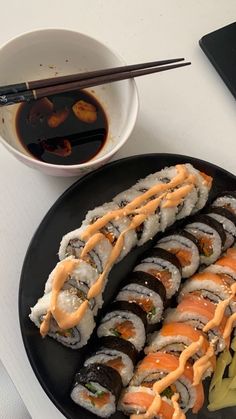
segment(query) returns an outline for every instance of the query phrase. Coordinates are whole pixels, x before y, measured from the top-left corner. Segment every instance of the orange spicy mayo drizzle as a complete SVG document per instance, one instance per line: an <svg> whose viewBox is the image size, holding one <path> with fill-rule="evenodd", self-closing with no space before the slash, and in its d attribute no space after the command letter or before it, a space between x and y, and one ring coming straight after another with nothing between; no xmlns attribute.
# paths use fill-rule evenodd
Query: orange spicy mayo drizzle
<svg viewBox="0 0 236 419"><path fill-rule="evenodd" d="M177 393L176 393L171 397L171 401L173 405L174 411L172 418L173 419L185 419L186 417L184 413L181 409L178 402L179 398L179 394Z"/></svg>
<svg viewBox="0 0 236 419"><path fill-rule="evenodd" d="M231 296L228 298L222 301L217 304L215 312L213 318L204 326L203 331L203 332L207 332L211 329L220 325L223 319L225 311L228 306L236 294L236 283L233 283L230 288L231 292ZM231 333L233 327L229 326L231 323L231 319L234 315L230 316L226 323L223 336L225 340ZM233 321L236 320L235 316ZM227 336L224 335L226 334Z"/></svg>
<svg viewBox="0 0 236 419"><path fill-rule="evenodd" d="M145 419L152 419L155 415L160 402L160 394L167 388L177 380L179 379L184 372L185 367L188 360L190 358L203 346L204 340L202 335L197 342L192 343L180 354L179 359L179 365L176 370L172 371L160 380L153 384L153 389L156 395L152 403L148 409L144 416Z"/></svg>
<svg viewBox="0 0 236 419"><path fill-rule="evenodd" d="M78 260L72 259L68 259L70 260L65 260L59 264L55 270L52 285L51 297L50 306L40 326L40 332L43 337L49 332L51 315L52 317L52 314L61 329L66 329L71 328L78 324L87 309L88 305L88 300L84 301L76 311L71 313L68 313L58 308L57 303L57 299L60 291L67 279L69 275L73 270L78 263Z"/></svg>
<svg viewBox="0 0 236 419"><path fill-rule="evenodd" d="M206 353L194 363L193 367L194 377L193 382L193 386L197 386L200 382L202 379L203 374L207 371L207 369L211 367L212 365L210 359L214 356L215 352L214 344L210 343Z"/></svg>

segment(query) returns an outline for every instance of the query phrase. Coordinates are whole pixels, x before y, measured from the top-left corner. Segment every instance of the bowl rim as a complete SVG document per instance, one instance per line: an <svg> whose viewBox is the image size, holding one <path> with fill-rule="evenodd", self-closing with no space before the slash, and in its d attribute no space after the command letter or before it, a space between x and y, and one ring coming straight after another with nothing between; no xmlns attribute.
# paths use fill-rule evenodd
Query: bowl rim
<svg viewBox="0 0 236 419"><path fill-rule="evenodd" d="M62 169L64 170L69 169L78 169L89 168L104 163L112 157L127 141L135 125L137 119L139 108L139 97L136 83L134 79L129 79L129 84L132 89L131 93L132 101L132 108L131 118L128 123L126 134L122 140L122 141L119 140L118 144L107 153L99 158L95 158L85 163L69 165L65 165L53 164L41 161L20 152L11 145L0 135L0 142L11 152L22 160L26 160L29 164L39 168ZM107 44L94 37L78 31L64 27L59 28L57 27L48 27L46 28L37 28L29 31L23 32L11 38L0 46L0 52L10 44L20 38L39 32L50 32L54 31L63 32L67 32L75 34L96 42L109 51L120 60L121 64L126 65L126 62L121 55Z"/></svg>

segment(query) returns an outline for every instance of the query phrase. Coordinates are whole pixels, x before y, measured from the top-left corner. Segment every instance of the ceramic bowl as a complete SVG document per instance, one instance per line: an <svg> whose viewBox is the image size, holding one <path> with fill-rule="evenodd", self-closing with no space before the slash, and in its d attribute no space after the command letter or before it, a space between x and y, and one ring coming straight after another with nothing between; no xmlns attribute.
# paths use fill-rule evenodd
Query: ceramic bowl
<svg viewBox="0 0 236 419"><path fill-rule="evenodd" d="M122 58L109 47L97 40L81 33L63 29L44 29L27 33L14 38L0 48L0 85L8 84L57 76L111 67L120 66L125 64ZM18 159L25 164L48 174L58 176L80 176L106 163L127 141L136 121L138 110L138 97L135 83L133 79L98 86L88 89L102 105L108 120L108 136L105 144L99 153L91 160L83 164L67 165L56 165L43 162L30 155L20 142L16 130L16 115L19 105L13 105L0 108L0 139L3 145Z"/></svg>

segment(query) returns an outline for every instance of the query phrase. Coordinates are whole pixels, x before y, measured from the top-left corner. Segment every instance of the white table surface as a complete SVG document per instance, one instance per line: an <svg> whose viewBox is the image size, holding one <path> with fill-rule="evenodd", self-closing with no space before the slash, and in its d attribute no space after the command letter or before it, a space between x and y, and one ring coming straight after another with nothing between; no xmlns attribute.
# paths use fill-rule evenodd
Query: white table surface
<svg viewBox="0 0 236 419"><path fill-rule="evenodd" d="M62 27L77 30L98 38L118 51L128 63L132 63L179 56L184 56L192 61L192 66L184 69L141 78L137 80L140 98L140 111L136 126L128 142L116 156L118 158L130 155L151 152L166 152L184 154L204 159L217 164L236 174L235 157L236 123L235 112L235 100L201 50L197 42L203 35L236 20L236 0L230 0L65 0L41 0L37 2L30 0L8 0L1 9L1 20L0 43L4 43L10 38L23 32L37 28L52 27ZM66 179L49 177L24 166L12 157L5 149L1 146L0 161L1 180L0 185L0 265L1 269L0 292L0 357L28 410L34 419L63 417L47 397L34 375L26 356L20 333L17 306L19 280L23 259L32 235L46 212L63 191L73 182L75 178ZM15 419L20 417L16 409Z"/></svg>

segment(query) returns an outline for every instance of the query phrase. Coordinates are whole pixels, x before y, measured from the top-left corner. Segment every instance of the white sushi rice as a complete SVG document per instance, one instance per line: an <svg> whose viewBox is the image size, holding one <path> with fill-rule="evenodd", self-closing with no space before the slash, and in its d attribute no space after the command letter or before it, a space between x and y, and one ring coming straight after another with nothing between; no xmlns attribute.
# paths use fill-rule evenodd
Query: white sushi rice
<svg viewBox="0 0 236 419"><path fill-rule="evenodd" d="M158 323L161 319L163 312L164 307L163 302L159 294L156 293L150 289L142 285L134 283L130 283L123 287L121 291L117 294L116 300L121 301L136 302L141 305L141 307L145 310L142 306L139 301L140 299L145 300L152 300L153 310L147 314L147 320L148 324L153 324Z"/></svg>
<svg viewBox="0 0 236 419"><path fill-rule="evenodd" d="M110 361L114 360L120 357L122 358L123 368L118 371L120 375L122 380L123 386L127 386L131 378L132 378L134 367L132 362L128 355L118 350L114 349L102 348L102 349L97 351L96 354L90 357L85 361L84 366L86 366L94 363L98 363L105 364Z"/></svg>
<svg viewBox="0 0 236 419"><path fill-rule="evenodd" d="M194 274L198 268L200 263L200 257L199 253L198 248L195 243L189 239L185 237L180 234L172 234L174 235L169 235L165 237L158 241L157 245L154 247L160 247L170 252L173 252L170 250L175 249L180 249L186 250L191 252L191 262L189 265L183 266L182 264L182 276L183 278L187 278Z"/></svg>
<svg viewBox="0 0 236 419"><path fill-rule="evenodd" d="M59 259L62 260L66 258L67 256L71 255L79 258L84 247L85 243L81 238L81 233L85 231L86 226L84 226L77 229L66 234L62 239L59 250ZM98 271L100 273L103 271L112 251L112 246L109 240L105 238L99 242L89 253L92 262L91 263Z"/></svg>
<svg viewBox="0 0 236 419"><path fill-rule="evenodd" d="M87 227L89 225L95 220L111 212L119 209L119 206L114 202L110 202L96 208L88 212L84 221L82 225ZM111 221L107 223L105 227L106 231L112 233L117 240L120 234L129 228L131 220L128 216L123 216L121 217L116 217ZM133 229L128 231L124 235L124 244L120 255L116 262L116 263L123 259L137 243L137 237L136 233Z"/></svg>
<svg viewBox="0 0 236 419"><path fill-rule="evenodd" d="M225 208L231 211L236 215L236 198L232 196L228 195L226 195L224 196L219 197L213 202L213 206L215 206Z"/></svg>
<svg viewBox="0 0 236 419"><path fill-rule="evenodd" d="M144 325L142 321L138 316L131 312L120 310L116 310L106 314L102 320L97 330L98 337L107 336L116 336L116 333L114 332L116 324L121 323L125 321L130 321L132 324L135 331L133 336L128 339L135 347L139 352L144 346L146 337Z"/></svg>
<svg viewBox="0 0 236 419"><path fill-rule="evenodd" d="M225 275L230 279L228 280L232 280L232 283L236 281L236 272L232 269L226 266L216 265L218 264L214 264L209 266L204 269L204 272L210 272L221 275Z"/></svg>
<svg viewBox="0 0 236 419"><path fill-rule="evenodd" d="M88 308L85 313L83 317L77 326L70 329L69 330L71 336L65 336L63 332L69 332L67 331L61 331L55 320L52 318L48 335L64 345L69 347L73 349L77 349L83 347L87 342L92 333L93 329L95 328L95 324L93 315L92 311ZM59 309L68 313L72 313L77 310L83 301L77 297L77 295L72 293L68 290L60 291L58 296L57 303ZM37 327L40 327L41 322L46 314L48 309L50 308L51 296L51 291L39 299L35 306L31 308L30 319L34 322Z"/></svg>
<svg viewBox="0 0 236 419"><path fill-rule="evenodd" d="M222 250L222 242L221 238L219 234L215 229L204 223L200 222L194 222L190 224L188 224L185 228L185 230L192 234L194 236L199 240L199 237L204 239L205 236L207 238L206 239L210 237L212 241L212 254L208 256L207 256L202 253L200 255L200 260L201 264L209 265L213 263L220 257Z"/></svg>
<svg viewBox="0 0 236 419"><path fill-rule="evenodd" d="M87 388L80 384L77 384L74 388L71 393L71 397L73 401L88 410L96 415L98 415L105 418L110 417L116 410L116 401L114 395L110 392L107 389L96 382L90 382L90 383L93 387L97 389L98 392L102 392L109 393L109 397L110 397L109 403L106 403L102 406L98 407L88 399L84 397L84 394L94 397L94 394L87 389Z"/></svg>
<svg viewBox="0 0 236 419"><path fill-rule="evenodd" d="M196 180L195 182L197 190L198 195L198 199L192 211L192 214L196 213L204 207L208 199L209 192L209 188L207 183L206 181L199 171L193 167L190 163L186 163L185 166L189 172L190 173L194 175Z"/></svg>

